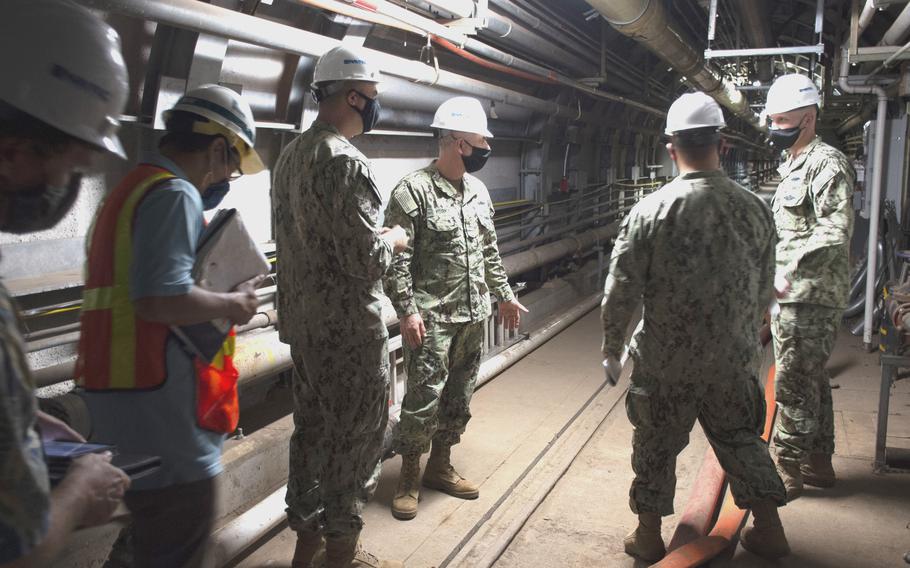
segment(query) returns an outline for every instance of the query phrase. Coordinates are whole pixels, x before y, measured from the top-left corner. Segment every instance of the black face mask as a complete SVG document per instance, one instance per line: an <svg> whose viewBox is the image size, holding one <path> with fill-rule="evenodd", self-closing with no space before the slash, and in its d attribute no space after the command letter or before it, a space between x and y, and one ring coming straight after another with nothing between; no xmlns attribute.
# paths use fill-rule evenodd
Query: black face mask
<svg viewBox="0 0 910 568"><path fill-rule="evenodd" d="M363 125L362 133L366 133L373 129L377 123L379 119L381 108L378 98L371 98L356 90L352 90L365 100L365 104L362 110L358 108L354 105L350 105L353 109L359 113L361 117Z"/></svg>
<svg viewBox="0 0 910 568"><path fill-rule="evenodd" d="M478 171L482 169L490 156L492 151L490 148L482 148L476 147L465 141L465 143L472 148L472 153L467 156L462 156L462 159L466 172L471 173Z"/></svg>
<svg viewBox="0 0 910 568"><path fill-rule="evenodd" d="M20 191L0 193L0 201L6 201L5 218L0 221L0 231L20 234L46 230L52 228L69 212L78 196L82 178L82 174L73 174L65 187L50 186L46 183Z"/></svg>
<svg viewBox="0 0 910 568"><path fill-rule="evenodd" d="M769 129L772 147L777 150L785 150L791 148L796 142L800 136L802 131L800 126L783 129Z"/></svg>
<svg viewBox="0 0 910 568"><path fill-rule="evenodd" d="M222 201L230 189L230 181L226 179L220 182L208 186L202 196L203 209L207 211L216 208Z"/></svg>

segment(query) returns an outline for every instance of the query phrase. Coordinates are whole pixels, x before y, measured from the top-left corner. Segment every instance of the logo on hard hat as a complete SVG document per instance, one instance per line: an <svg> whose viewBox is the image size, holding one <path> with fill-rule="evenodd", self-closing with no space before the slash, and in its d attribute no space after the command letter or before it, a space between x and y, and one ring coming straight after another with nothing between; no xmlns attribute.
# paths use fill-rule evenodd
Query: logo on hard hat
<svg viewBox="0 0 910 568"><path fill-rule="evenodd" d="M359 59L346 59L342 62L345 64L355 64L366 65L366 61Z"/></svg>
<svg viewBox="0 0 910 568"><path fill-rule="evenodd" d="M100 99L106 102L110 100L111 93L106 89L94 82L69 70L58 64L53 64L51 71L51 75L56 78L67 82L83 90L91 93Z"/></svg>

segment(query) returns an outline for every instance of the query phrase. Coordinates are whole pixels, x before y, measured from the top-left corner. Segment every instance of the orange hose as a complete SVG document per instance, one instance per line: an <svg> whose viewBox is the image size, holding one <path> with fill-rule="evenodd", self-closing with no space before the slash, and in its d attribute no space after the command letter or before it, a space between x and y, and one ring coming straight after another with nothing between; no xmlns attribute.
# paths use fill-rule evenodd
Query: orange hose
<svg viewBox="0 0 910 568"><path fill-rule="evenodd" d="M746 512L735 505L732 495L728 487L717 521L710 533L678 548L669 552L665 558L653 566L661 568L691 568L701 565L719 554L731 544L741 528ZM765 425L762 440L769 441L776 413L775 378L775 368L773 364L769 370L765 385L766 415Z"/></svg>
<svg viewBox="0 0 910 568"><path fill-rule="evenodd" d="M512 68L502 64L484 59L461 48L446 39L436 36L431 36L433 41L448 50L458 55L463 58L489 69L495 70L504 73L520 78L528 80L550 84L558 84L558 81L551 77L526 72Z"/></svg>
<svg viewBox="0 0 910 568"><path fill-rule="evenodd" d="M707 449L690 495L686 508L681 516L667 550L673 551L697 539L705 536L710 531L714 518L714 514L720 504L723 493L725 474L710 444Z"/></svg>

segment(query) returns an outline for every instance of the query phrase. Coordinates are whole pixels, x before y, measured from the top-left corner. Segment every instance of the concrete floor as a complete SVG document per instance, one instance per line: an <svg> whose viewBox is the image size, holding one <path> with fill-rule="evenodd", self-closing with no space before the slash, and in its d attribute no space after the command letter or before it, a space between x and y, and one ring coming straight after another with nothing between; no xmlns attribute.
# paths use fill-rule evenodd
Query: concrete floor
<svg viewBox="0 0 910 568"><path fill-rule="evenodd" d="M628 508L628 489L632 475L629 463L631 430L621 402L626 378L617 388L598 391L602 381L599 317L594 311L476 393L472 406L474 418L455 456L459 471L482 484L480 500L461 501L424 489L417 519L407 522L395 521L388 512L401 463L398 458L386 462L380 487L365 513L364 545L379 555L404 560L410 568L437 566L476 566L474 559L492 554L487 548L508 527L521 528L495 563L496 567L645 566L622 552L622 537L634 527L635 518ZM864 353L859 340L843 333L830 363L837 387L835 394L838 487L824 491L810 488L801 499L782 509L781 515L794 553L778 564L766 563L738 547L731 558L715 560L710 566L889 567L905 566L901 556L910 549L910 474L872 474L879 373L876 356ZM708 444L696 426L689 446L678 458L677 512L682 510ZM244 567L288 566L293 552L294 534L285 529L237 565ZM899 383L891 400L890 447L910 447L910 382ZM525 522L527 504L535 493L547 496ZM664 537L668 542L677 521L671 516L664 519ZM544 479L560 471L564 461L566 470L550 491Z"/></svg>

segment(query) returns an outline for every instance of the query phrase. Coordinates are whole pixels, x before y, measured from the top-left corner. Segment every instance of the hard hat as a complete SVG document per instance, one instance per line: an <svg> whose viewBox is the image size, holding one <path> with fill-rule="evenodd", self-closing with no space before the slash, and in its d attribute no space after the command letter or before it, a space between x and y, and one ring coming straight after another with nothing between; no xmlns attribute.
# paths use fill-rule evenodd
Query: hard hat
<svg viewBox="0 0 910 568"><path fill-rule="evenodd" d="M820 95L816 86L809 77L797 74L788 74L780 77L774 82L768 91L764 114L769 115L782 113L808 106L820 104Z"/></svg>
<svg viewBox="0 0 910 568"><path fill-rule="evenodd" d="M14 108L76 138L125 158L126 154L116 134L129 91L127 71L121 52L119 36L111 27L86 9L65 0L3 0L0 9L0 66L4 76L0 83L0 100Z"/></svg>
<svg viewBox="0 0 910 568"><path fill-rule="evenodd" d="M488 138L493 138L492 134L488 129L488 123L486 113L478 100L470 97L458 96L444 101L437 109L431 127L432 128L479 134Z"/></svg>
<svg viewBox="0 0 910 568"><path fill-rule="evenodd" d="M194 122L193 131L201 134L225 136L241 157L240 170L245 174L254 174L264 170L265 166L255 149L255 122L250 105L234 90L215 84L208 84L189 91L181 97L173 108L163 114L166 121L172 111L183 111L207 118L210 122Z"/></svg>
<svg viewBox="0 0 910 568"><path fill-rule="evenodd" d="M340 45L330 50L318 58L314 71L313 84L317 86L323 83L346 80L353 81L361 81L377 83L380 81L380 72L378 68L370 63L370 57L363 49L345 45Z"/></svg>
<svg viewBox="0 0 910 568"><path fill-rule="evenodd" d="M726 125L722 110L715 100L703 92L686 93L679 97L670 107L667 114L666 135L672 135L687 130L715 127L720 128Z"/></svg>

